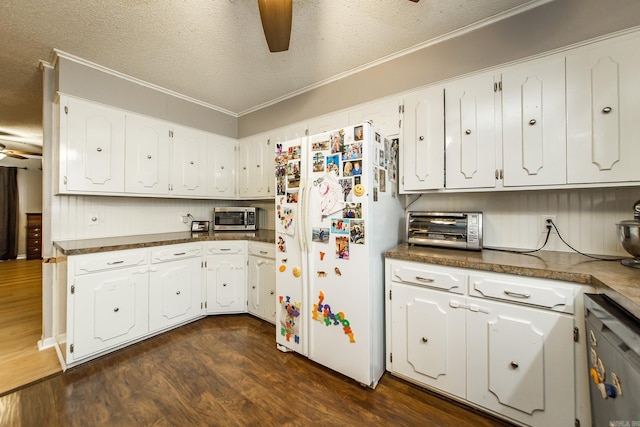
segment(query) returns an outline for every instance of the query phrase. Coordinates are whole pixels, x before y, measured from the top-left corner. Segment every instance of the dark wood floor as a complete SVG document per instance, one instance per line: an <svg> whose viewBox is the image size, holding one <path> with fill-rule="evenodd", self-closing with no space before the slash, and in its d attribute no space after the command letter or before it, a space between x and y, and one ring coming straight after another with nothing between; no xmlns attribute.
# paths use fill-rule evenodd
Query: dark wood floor
<svg viewBox="0 0 640 427"><path fill-rule="evenodd" d="M274 326L247 315L228 315L208 317L82 365L4 396L0 397L0 426L140 426L144 425L199 426L269 425L290 426L308 425L339 426L369 425L420 426L492 426L509 425L427 392L386 373L375 390L364 388L355 382L318 365L297 354L277 351L275 343Z"/></svg>

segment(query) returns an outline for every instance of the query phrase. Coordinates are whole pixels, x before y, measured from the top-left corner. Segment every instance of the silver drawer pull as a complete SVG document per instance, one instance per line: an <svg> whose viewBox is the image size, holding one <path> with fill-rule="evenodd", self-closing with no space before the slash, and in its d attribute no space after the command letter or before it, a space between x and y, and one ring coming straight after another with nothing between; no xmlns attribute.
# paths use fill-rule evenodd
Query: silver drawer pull
<svg viewBox="0 0 640 427"><path fill-rule="evenodd" d="M426 337L422 337L421 340L423 343L427 343L428 342L428 338Z"/></svg>
<svg viewBox="0 0 640 427"><path fill-rule="evenodd" d="M118 306L117 308L116 306L113 310L114 312L118 312L119 310Z"/></svg>
<svg viewBox="0 0 640 427"><path fill-rule="evenodd" d="M513 369L517 369L519 367L519 363L516 361L511 361L510 363L510 367Z"/></svg>
<svg viewBox="0 0 640 427"><path fill-rule="evenodd" d="M606 114L610 113L612 110L612 108L610 107L604 107L602 110L603 113Z"/></svg>
<svg viewBox="0 0 640 427"><path fill-rule="evenodd" d="M180 295L181 293L182 292L178 290L176 293L176 295Z"/></svg>
<svg viewBox="0 0 640 427"><path fill-rule="evenodd" d="M184 252L179 252L181 253L174 253L174 256L179 256L187 254Z"/></svg>
<svg viewBox="0 0 640 427"><path fill-rule="evenodd" d="M434 282L434 279L426 278L418 276L415 276L416 280L428 283L430 283Z"/></svg>
<svg viewBox="0 0 640 427"><path fill-rule="evenodd" d="M519 298L530 298L531 296L530 294L526 293L520 293L511 291L507 289L505 289L504 292L506 295Z"/></svg>
<svg viewBox="0 0 640 427"><path fill-rule="evenodd" d="M266 254L269 252L267 251L260 250L259 252L262 254Z"/></svg>
<svg viewBox="0 0 640 427"><path fill-rule="evenodd" d="M232 249L230 248L220 248L220 251L229 251Z"/></svg>
<svg viewBox="0 0 640 427"><path fill-rule="evenodd" d="M107 265L114 265L121 264L125 261L122 260L118 261L108 262Z"/></svg>

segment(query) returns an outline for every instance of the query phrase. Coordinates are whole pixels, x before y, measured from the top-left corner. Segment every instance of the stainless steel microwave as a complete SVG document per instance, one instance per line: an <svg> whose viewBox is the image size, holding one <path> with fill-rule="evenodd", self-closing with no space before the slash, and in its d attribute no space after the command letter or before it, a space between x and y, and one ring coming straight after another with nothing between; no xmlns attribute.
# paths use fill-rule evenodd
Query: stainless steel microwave
<svg viewBox="0 0 640 427"><path fill-rule="evenodd" d="M257 218L257 209L254 207L215 207L213 217L214 230L221 231L225 230L232 231L243 231L256 230L258 229Z"/></svg>
<svg viewBox="0 0 640 427"><path fill-rule="evenodd" d="M478 250L482 250L482 213L478 212L408 212L406 224L407 242L411 244Z"/></svg>

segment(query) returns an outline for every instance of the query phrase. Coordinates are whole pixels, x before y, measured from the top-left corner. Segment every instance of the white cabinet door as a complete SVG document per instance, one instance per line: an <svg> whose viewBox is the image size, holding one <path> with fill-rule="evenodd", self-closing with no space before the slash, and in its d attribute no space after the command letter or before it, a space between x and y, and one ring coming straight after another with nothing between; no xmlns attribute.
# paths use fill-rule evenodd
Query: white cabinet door
<svg viewBox="0 0 640 427"><path fill-rule="evenodd" d="M267 321L275 324L276 308L275 283L275 261L274 257L275 251L273 245L250 243L248 263L247 283L248 301L248 312Z"/></svg>
<svg viewBox="0 0 640 427"><path fill-rule="evenodd" d="M246 255L207 255L207 262L206 284L207 292L207 313L212 314L231 312L242 312L246 311L246 299L245 295L246 281L245 275Z"/></svg>
<svg viewBox="0 0 640 427"><path fill-rule="evenodd" d="M196 318L202 313L202 263L201 258L190 258L151 265L149 292L149 327L150 331L158 330Z"/></svg>
<svg viewBox="0 0 640 427"><path fill-rule="evenodd" d="M637 123L640 116L640 58L640 38L636 34L602 42L576 49L568 54L566 59L567 121L567 150L568 154L567 173L569 183L592 183L640 181L640 168L637 163L640 156L640 146L638 139Z"/></svg>
<svg viewBox="0 0 640 427"><path fill-rule="evenodd" d="M526 62L502 70L502 81L503 181L504 186L525 186L566 184L566 156L564 56L555 55L550 57Z"/></svg>
<svg viewBox="0 0 640 427"><path fill-rule="evenodd" d="M239 163L239 194L241 198L266 198L273 197L274 193L273 189L274 185L275 171L273 164L273 159L276 142L272 141L270 135L264 134L243 139L238 143ZM278 141L282 138L275 137L274 140Z"/></svg>
<svg viewBox="0 0 640 427"><path fill-rule="evenodd" d="M167 122L136 115L126 114L126 134L125 175L125 191L129 193L154 194L168 194L169 174L169 155L170 149L169 126Z"/></svg>
<svg viewBox="0 0 640 427"><path fill-rule="evenodd" d="M573 425L576 418L575 405L573 318L569 315L520 306L470 298L468 302L479 305L479 311L467 311L467 373L467 400L531 426Z"/></svg>
<svg viewBox="0 0 640 427"><path fill-rule="evenodd" d="M73 349L70 355L74 361L124 343L143 335L148 332L148 276L147 266L127 268L79 276L75 277L71 295L73 315L69 321L73 323L69 330L73 332L69 344L73 344Z"/></svg>
<svg viewBox="0 0 640 427"><path fill-rule="evenodd" d="M236 196L236 160L237 140L219 135L213 135L209 147L209 174L208 181L211 186L208 192L211 197L220 198L232 198Z"/></svg>
<svg viewBox="0 0 640 427"><path fill-rule="evenodd" d="M444 188L444 149L445 145L444 136L444 94L443 87L437 86L409 94L404 100L404 110L402 124L402 134L400 154L400 168L401 172L400 193L426 190L439 189Z"/></svg>
<svg viewBox="0 0 640 427"><path fill-rule="evenodd" d="M394 283L391 286L392 298L391 302L392 306L391 324L393 368L394 372L416 382L433 387L465 399L466 383L466 369L465 365L466 351L465 332L466 310L453 308L449 304L453 300L463 304L466 299L461 296L410 285Z"/></svg>
<svg viewBox="0 0 640 427"><path fill-rule="evenodd" d="M313 135L325 132L329 132L342 126L349 122L349 113L345 111L334 113L315 118L311 120L308 124L308 135ZM289 139L296 139L294 138L286 138Z"/></svg>
<svg viewBox="0 0 640 427"><path fill-rule="evenodd" d="M212 135L206 132L185 127L173 126L171 187L171 195L199 197L207 195L208 185L207 179L209 155L209 146Z"/></svg>
<svg viewBox="0 0 640 427"><path fill-rule="evenodd" d="M496 123L496 98L494 89L497 82L493 73L485 73L476 76L465 78L452 82L445 87L446 170L446 188L493 188L496 184L496 150L498 139Z"/></svg>
<svg viewBox="0 0 640 427"><path fill-rule="evenodd" d="M61 191L85 193L122 193L124 189L125 127L125 115L123 111L90 102L68 97L61 97L60 108L60 139L61 151L60 155L62 174Z"/></svg>
<svg viewBox="0 0 640 427"><path fill-rule="evenodd" d="M356 125L365 122L369 122L385 136L394 135L398 134L400 130L400 111L401 99L391 99L372 103L369 103L353 109L349 110L349 125ZM344 123L339 125L344 127Z"/></svg>

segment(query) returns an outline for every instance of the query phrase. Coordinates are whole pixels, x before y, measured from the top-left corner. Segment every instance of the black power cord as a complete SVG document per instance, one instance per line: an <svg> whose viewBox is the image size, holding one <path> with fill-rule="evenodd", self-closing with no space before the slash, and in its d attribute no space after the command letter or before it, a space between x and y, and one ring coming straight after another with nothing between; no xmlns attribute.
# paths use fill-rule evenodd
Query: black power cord
<svg viewBox="0 0 640 427"><path fill-rule="evenodd" d="M531 254L537 252L541 250L545 247L548 242L551 232L552 228L555 230L560 240L568 247L575 252L586 257L596 260L605 261L620 261L625 258L603 258L590 255L584 253L578 250L573 247L567 242L564 239L561 235L558 228L552 220L548 219L546 227L547 227L547 232L544 243L538 248L533 250L523 251L512 250L488 247L484 249L486 249L505 252L519 254Z"/></svg>

